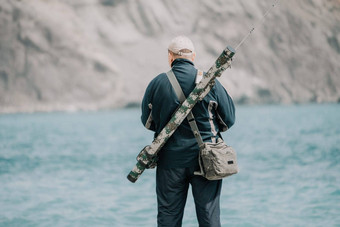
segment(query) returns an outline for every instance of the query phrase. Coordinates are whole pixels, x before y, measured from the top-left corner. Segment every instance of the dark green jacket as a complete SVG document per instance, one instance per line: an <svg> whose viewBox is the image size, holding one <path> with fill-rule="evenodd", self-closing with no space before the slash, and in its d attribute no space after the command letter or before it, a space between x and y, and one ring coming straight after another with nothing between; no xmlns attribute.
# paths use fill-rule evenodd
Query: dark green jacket
<svg viewBox="0 0 340 227"><path fill-rule="evenodd" d="M216 84L203 100L198 102L193 109L193 114L195 118L203 140L211 142L219 137L221 131L225 131L233 125L235 120L235 110L233 102L227 92L217 79ZM168 122L174 112L178 107L180 103L170 82L167 77L166 73L162 73L153 79L148 86L144 95L142 103L142 114L141 119L145 127L155 132L155 138ZM165 168L178 168L191 167L197 165L198 161L198 145L187 120L185 119L159 153L159 159L158 166ZM195 81L197 70L192 62L186 59L176 59L172 65L172 69L186 97L187 97L196 85Z"/></svg>

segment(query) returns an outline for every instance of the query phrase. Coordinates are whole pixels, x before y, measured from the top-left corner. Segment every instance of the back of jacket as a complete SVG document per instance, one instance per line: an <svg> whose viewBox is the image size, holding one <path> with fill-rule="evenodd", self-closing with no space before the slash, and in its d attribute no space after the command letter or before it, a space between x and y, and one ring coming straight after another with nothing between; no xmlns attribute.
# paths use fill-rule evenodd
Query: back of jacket
<svg viewBox="0 0 340 227"><path fill-rule="evenodd" d="M220 136L219 132L224 131L231 127L234 123L235 119L235 110L233 102L227 92L217 79L216 84L203 100L198 102L195 106L192 111L201 134L202 138L205 142L213 142ZM155 132L155 138L168 122L180 103L170 82L167 77L166 73L162 73L153 79L147 87L142 103L142 114L141 119L145 127ZM187 120L185 119L161 150L158 155L159 157L158 166L165 168L182 168L196 166L198 165L198 155L199 147ZM186 59L176 59L172 64L172 69L182 89L185 96L187 97L196 85L195 83L197 71L192 62Z"/></svg>

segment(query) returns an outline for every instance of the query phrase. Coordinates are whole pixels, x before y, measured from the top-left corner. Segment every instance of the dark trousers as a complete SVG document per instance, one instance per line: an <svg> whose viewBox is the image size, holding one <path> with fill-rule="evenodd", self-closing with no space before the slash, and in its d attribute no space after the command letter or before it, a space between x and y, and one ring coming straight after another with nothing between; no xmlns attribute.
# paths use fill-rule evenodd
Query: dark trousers
<svg viewBox="0 0 340 227"><path fill-rule="evenodd" d="M182 220L188 192L189 184L191 184L195 205L197 218L200 227L220 227L220 195L222 183L222 180L210 181L200 176L193 175L195 168L180 168L166 169L158 167L156 175L156 187L158 207L158 214L157 219L159 227L180 227L182 224Z"/></svg>

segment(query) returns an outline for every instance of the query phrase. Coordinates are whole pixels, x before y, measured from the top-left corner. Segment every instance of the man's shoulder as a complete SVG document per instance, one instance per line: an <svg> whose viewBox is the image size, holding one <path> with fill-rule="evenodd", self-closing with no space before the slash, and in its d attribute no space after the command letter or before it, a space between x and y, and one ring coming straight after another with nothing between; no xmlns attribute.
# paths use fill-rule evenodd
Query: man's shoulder
<svg viewBox="0 0 340 227"><path fill-rule="evenodd" d="M166 81L168 80L167 77L166 73L161 73L159 74L154 78L151 80L150 85L152 84L153 85L158 85L162 84Z"/></svg>
<svg viewBox="0 0 340 227"><path fill-rule="evenodd" d="M215 79L215 84L214 89L218 91L223 91L226 89L224 87L218 79Z"/></svg>
<svg viewBox="0 0 340 227"><path fill-rule="evenodd" d="M166 72L164 72L159 74L153 79L156 80L163 80L167 77Z"/></svg>

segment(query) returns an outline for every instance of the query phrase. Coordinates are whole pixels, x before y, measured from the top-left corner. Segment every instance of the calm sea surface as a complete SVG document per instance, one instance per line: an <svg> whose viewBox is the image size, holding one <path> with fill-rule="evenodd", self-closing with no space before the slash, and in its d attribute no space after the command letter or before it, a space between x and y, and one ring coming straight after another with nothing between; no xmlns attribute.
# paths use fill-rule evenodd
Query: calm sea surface
<svg viewBox="0 0 340 227"><path fill-rule="evenodd" d="M156 226L155 170L147 170L134 185L125 178L135 163L135 157L141 148L151 143L153 134L145 129L140 122L140 109L124 109L114 111L82 113L47 113L0 115L0 226L148 226ZM224 180L221 201L221 218L222 226L340 226L340 105L328 105L274 106L241 106L237 108L237 120L235 125L223 135L227 143L233 146L238 153L240 173ZM192 196L190 191L182 226L198 226L196 219Z"/></svg>

